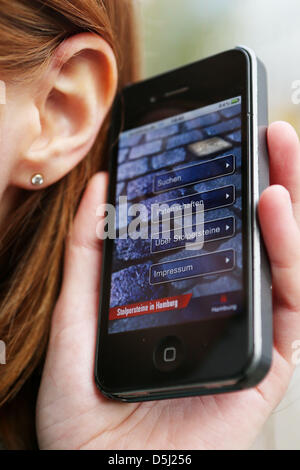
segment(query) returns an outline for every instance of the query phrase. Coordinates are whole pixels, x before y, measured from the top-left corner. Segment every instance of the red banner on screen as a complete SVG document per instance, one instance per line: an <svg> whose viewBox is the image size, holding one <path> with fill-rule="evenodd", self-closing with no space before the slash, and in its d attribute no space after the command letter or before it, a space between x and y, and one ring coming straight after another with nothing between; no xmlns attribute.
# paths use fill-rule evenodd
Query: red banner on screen
<svg viewBox="0 0 300 470"><path fill-rule="evenodd" d="M170 297L137 303L125 306L115 307L110 309L109 316L109 320L114 320L138 316L163 312L173 310L177 310L182 309L187 307L191 299L192 295L191 293L189 294L179 295L174 297Z"/></svg>

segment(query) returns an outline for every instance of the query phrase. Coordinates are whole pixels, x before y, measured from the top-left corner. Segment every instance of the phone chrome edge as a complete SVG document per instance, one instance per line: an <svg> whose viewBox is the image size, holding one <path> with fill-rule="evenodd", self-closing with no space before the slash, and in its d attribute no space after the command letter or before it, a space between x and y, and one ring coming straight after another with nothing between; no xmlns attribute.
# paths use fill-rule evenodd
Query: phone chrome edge
<svg viewBox="0 0 300 470"><path fill-rule="evenodd" d="M254 51L250 48L244 45L240 45L236 48L247 53L251 63L251 105L252 111L248 117L249 134L253 137L249 141L249 145L253 144L250 150L252 158L252 201L253 243L252 247L253 251L253 326L254 330L253 347L253 356L246 372L249 380L256 384L265 376L271 364L271 351L268 351L269 345L269 340L263 338L269 332L263 331L263 319L262 315L268 315L268 312L262 311L262 304L265 303L265 294L269 297L272 293L264 292L265 287L270 289L271 279L268 286L266 280L266 276L263 272L265 260L264 260L261 234L257 214L257 210L261 192L268 184L270 178L266 175L262 174L261 168L262 160L267 159L267 155L260 155L267 152L261 144L261 140L265 137L266 131L261 127L267 127L268 123L264 113L267 108L267 97L263 97L265 102L260 102L260 95L258 86L259 76L259 68L258 59ZM261 131L264 135L260 135ZM270 331L272 327L270 323Z"/></svg>

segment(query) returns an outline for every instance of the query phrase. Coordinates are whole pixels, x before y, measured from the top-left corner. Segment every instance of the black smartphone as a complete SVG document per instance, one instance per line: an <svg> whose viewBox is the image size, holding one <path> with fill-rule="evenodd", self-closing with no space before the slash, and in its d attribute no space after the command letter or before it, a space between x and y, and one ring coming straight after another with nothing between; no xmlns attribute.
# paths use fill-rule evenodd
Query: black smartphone
<svg viewBox="0 0 300 470"><path fill-rule="evenodd" d="M260 235L257 217L257 205L260 193L268 184L269 175L266 140L267 112L267 82L265 68L252 51L244 46L233 49L179 69L126 87L118 96L114 105L110 144L111 152L108 202L113 210L105 212L105 238L98 335L95 369L96 383L105 396L125 401L141 401L234 391L253 386L260 382L269 370L272 356L272 318L271 281L268 262Z"/></svg>

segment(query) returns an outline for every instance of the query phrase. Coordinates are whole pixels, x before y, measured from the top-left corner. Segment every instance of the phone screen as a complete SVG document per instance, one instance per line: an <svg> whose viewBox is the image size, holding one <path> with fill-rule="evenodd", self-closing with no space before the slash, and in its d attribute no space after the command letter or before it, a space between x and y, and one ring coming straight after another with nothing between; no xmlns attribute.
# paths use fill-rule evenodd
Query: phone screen
<svg viewBox="0 0 300 470"><path fill-rule="evenodd" d="M175 108L166 115L159 108L136 126L121 132L118 143L115 203L116 209L116 234L112 249L108 334L113 334L143 330L240 315L243 309L244 297L243 274L242 163L244 156L242 150L242 96L232 96L227 99L178 113Z"/></svg>

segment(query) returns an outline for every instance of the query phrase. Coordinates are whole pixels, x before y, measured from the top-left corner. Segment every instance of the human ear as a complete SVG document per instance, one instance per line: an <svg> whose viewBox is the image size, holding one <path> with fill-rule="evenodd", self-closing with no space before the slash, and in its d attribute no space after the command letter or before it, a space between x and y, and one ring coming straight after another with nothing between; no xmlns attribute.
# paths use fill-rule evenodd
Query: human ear
<svg viewBox="0 0 300 470"><path fill-rule="evenodd" d="M32 184L32 175L37 174L43 175L43 187L54 184L68 173L87 155L93 144L104 120L110 109L117 87L117 68L115 56L111 48L105 40L93 33L83 33L65 40L56 51L46 72L39 80L28 108L30 112L31 127L34 131L30 143L21 153L16 162L16 167L13 172L11 184L27 189L35 189Z"/></svg>

